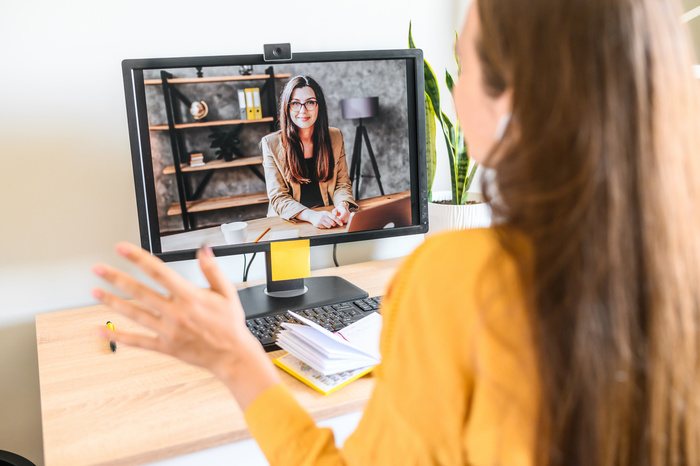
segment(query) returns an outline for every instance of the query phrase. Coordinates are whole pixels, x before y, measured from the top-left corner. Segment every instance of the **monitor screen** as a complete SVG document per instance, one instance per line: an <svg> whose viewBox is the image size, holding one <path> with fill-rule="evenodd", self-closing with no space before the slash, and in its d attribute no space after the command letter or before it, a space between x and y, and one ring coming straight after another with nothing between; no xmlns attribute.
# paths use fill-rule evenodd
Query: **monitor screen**
<svg viewBox="0 0 700 466"><path fill-rule="evenodd" d="M301 53L286 61L265 61L262 55L125 60L123 65L142 245L166 260L189 258L205 242L219 254L259 251L270 241L307 237L315 245L419 233L427 231L422 55L418 50L385 51Z"/></svg>

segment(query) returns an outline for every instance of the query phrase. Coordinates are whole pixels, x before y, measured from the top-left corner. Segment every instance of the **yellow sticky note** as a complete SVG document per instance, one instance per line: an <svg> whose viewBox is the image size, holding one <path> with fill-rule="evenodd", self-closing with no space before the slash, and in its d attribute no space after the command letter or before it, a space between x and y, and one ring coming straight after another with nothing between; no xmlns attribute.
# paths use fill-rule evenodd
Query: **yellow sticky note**
<svg viewBox="0 0 700 466"><path fill-rule="evenodd" d="M285 241L271 242L270 247L272 274L272 280L276 281L281 280L287 280L305 278L310 276L310 241L306 238L305 240Z"/></svg>

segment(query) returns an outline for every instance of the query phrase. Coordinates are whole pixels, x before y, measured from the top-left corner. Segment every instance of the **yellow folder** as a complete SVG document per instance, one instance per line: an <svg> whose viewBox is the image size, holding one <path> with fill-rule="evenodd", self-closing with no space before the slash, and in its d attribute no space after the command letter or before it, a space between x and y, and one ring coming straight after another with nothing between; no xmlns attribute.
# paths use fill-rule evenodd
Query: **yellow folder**
<svg viewBox="0 0 700 466"><path fill-rule="evenodd" d="M245 88L246 104L246 111L248 120L252 120L256 119L255 116L255 112L253 92L254 88Z"/></svg>
<svg viewBox="0 0 700 466"><path fill-rule="evenodd" d="M262 111L261 106L260 89L258 88L254 88L253 92L253 96L254 108L255 119L262 119Z"/></svg>

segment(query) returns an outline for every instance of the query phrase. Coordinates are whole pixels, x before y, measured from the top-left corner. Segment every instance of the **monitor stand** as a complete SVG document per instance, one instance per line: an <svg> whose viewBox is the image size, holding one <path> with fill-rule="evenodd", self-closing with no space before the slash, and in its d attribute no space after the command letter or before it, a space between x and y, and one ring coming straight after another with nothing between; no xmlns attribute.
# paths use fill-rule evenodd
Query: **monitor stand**
<svg viewBox="0 0 700 466"><path fill-rule="evenodd" d="M367 298L368 293L344 279L337 276L316 277L301 279L273 281L271 274L271 261L269 252L265 254L267 281L265 285L259 285L239 290L238 294L247 318L289 310L295 310L321 306L330 304Z"/></svg>

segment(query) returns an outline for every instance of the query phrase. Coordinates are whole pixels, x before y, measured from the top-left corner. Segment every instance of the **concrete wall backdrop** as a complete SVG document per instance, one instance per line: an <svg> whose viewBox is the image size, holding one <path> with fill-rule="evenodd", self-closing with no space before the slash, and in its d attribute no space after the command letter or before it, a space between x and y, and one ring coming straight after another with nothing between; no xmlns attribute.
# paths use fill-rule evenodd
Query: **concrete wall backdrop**
<svg viewBox="0 0 700 466"><path fill-rule="evenodd" d="M290 42L297 51L405 48L409 20L413 19L415 39L437 70L451 65L453 35L464 6L454 0L354 0L293 2L270 0L263 4L204 0L194 3L182 0L99 2L89 1L5 0L0 17L0 149L1 156L0 187L3 203L0 236L0 449L15 451L43 465L38 381L33 318L36 313L91 304L90 289L97 283L88 270L98 260L125 266L112 252L113 243L122 239L138 241L138 232L120 63L125 58L261 53L263 43ZM341 263L401 255L411 251L422 238L406 238L340 245L337 253ZM312 252L312 268L332 265L330 247L318 247ZM232 279L240 280L242 257L223 258L220 262ZM173 263L172 267L199 284L203 282L193 262ZM252 279L262 277L262 260L257 260L251 271ZM437 145L440 154L439 173L447 172L443 146ZM216 464L210 459L200 459L189 464ZM242 456L238 460L250 465L258 461Z"/></svg>

